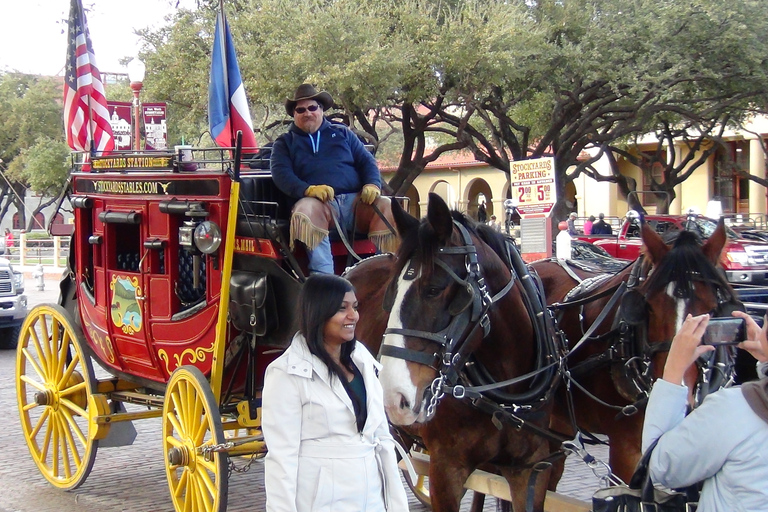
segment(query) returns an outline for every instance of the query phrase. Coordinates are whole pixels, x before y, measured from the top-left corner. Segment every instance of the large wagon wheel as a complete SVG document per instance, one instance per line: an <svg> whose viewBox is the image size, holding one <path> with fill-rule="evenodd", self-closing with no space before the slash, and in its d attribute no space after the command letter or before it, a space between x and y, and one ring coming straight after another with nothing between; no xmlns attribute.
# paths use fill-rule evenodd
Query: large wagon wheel
<svg viewBox="0 0 768 512"><path fill-rule="evenodd" d="M416 481L412 481L410 474L405 468L402 472L408 486L419 502L431 509L432 505L429 490L429 477L424 474L417 474ZM429 456L425 449L424 449L415 445L410 449L410 454L412 458L417 458L428 461L429 460Z"/></svg>
<svg viewBox="0 0 768 512"><path fill-rule="evenodd" d="M174 371L168 383L163 409L163 447L166 454L166 472L173 502L177 511L221 512L226 511L228 492L227 456L225 452L209 450L215 446L223 444L225 440L218 405L208 382L200 370L191 366L181 366Z"/></svg>
<svg viewBox="0 0 768 512"><path fill-rule="evenodd" d="M23 323L17 350L17 397L23 433L34 461L45 478L54 486L65 489L75 489L83 483L90 472L97 452L98 442L95 438L95 425L89 419L89 414L95 414L95 406L87 407L96 383L91 359L83 350L84 339L82 332L65 309L57 305L45 304L34 308Z"/></svg>

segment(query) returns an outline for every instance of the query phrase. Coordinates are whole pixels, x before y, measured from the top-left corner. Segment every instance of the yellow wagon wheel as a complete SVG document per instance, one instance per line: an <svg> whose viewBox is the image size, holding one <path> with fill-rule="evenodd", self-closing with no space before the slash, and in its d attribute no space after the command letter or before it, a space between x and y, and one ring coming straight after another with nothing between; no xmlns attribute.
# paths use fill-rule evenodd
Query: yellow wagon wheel
<svg viewBox="0 0 768 512"><path fill-rule="evenodd" d="M58 305L44 304L31 310L22 326L17 349L17 397L23 433L34 461L45 478L54 486L64 489L75 489L84 482L91 470L97 452L98 442L89 420L89 398L95 388L95 378L91 359L83 350L84 339L82 332L65 309Z"/></svg>
<svg viewBox="0 0 768 512"><path fill-rule="evenodd" d="M226 511L228 494L227 453L212 450L215 446L222 445L225 441L218 405L208 382L200 370L191 366L181 366L174 371L168 383L163 408L163 445L166 456L166 473L175 510L181 512L222 512Z"/></svg>
<svg viewBox="0 0 768 512"><path fill-rule="evenodd" d="M429 489L429 477L421 472L417 472L416 482L412 480L408 471L403 468L402 472L408 486L419 502L431 509L431 501ZM425 449L415 445L410 449L410 454L413 462L420 461L425 462L428 467L429 461L429 456Z"/></svg>

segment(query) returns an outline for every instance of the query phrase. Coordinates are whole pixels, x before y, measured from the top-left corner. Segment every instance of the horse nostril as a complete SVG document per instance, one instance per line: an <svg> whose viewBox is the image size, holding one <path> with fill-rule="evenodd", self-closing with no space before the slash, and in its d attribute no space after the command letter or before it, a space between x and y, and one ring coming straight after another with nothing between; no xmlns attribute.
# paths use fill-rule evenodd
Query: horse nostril
<svg viewBox="0 0 768 512"><path fill-rule="evenodd" d="M401 411L403 409L410 409L410 405L408 400L401 394L400 407Z"/></svg>

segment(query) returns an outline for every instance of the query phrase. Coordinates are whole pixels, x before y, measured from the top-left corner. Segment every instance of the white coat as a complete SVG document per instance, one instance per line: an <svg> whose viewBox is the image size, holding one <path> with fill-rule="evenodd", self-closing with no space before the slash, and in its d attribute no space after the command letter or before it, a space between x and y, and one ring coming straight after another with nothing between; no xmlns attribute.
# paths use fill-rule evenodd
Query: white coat
<svg viewBox="0 0 768 512"><path fill-rule="evenodd" d="M367 393L367 419L362 433L358 432L352 403L341 382L335 377L331 383L326 365L309 351L303 336L297 333L285 353L268 366L266 371L262 406L262 427L268 451L265 461L266 512L408 512L408 505L395 455L395 442L390 433L383 405L383 392L376 373L380 365L362 344L357 343L351 359L362 375Z"/></svg>

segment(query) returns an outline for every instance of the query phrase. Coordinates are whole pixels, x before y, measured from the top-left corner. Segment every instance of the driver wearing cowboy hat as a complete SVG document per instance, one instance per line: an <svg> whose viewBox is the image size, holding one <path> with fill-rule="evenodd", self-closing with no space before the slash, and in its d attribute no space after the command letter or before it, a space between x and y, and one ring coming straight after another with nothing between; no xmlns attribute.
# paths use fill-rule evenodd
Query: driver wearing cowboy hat
<svg viewBox="0 0 768 512"><path fill-rule="evenodd" d="M311 84L301 84L292 98L287 98L285 104L286 111L294 120L287 133L280 136L273 145L271 157L271 173L278 188L289 196L298 200L293 208L290 225L291 246L296 239L305 244L308 250L310 273L335 273L329 238L329 231L335 226L334 216L341 226L348 234L353 228L358 232L367 232L370 239L380 251L394 251L398 239L369 205L374 204L390 220L391 210L389 198L380 197L381 177L374 157L368 152L355 134L346 126L329 122L322 114L334 105L331 95L324 91L318 92Z"/></svg>

